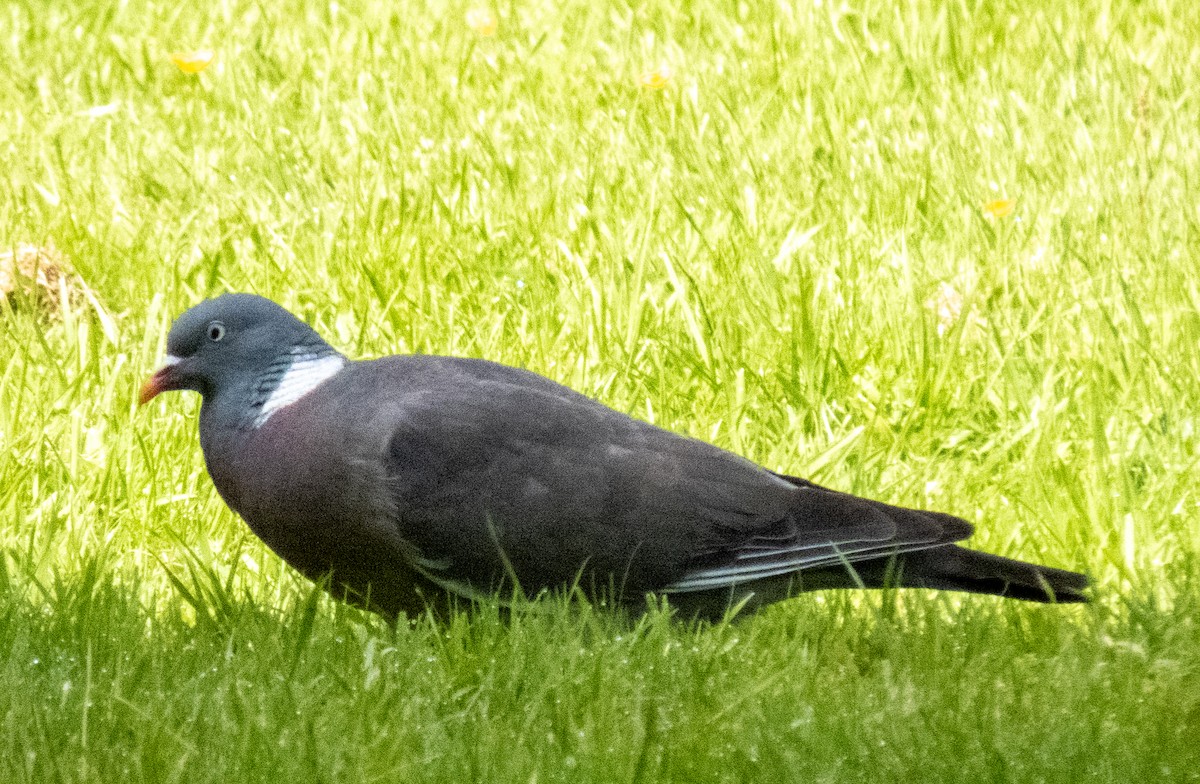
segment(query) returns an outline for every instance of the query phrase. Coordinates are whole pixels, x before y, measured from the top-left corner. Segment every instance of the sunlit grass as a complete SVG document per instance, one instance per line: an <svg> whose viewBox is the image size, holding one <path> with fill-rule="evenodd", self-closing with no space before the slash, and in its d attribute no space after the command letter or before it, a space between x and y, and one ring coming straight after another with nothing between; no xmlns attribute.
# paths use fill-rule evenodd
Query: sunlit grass
<svg viewBox="0 0 1200 784"><path fill-rule="evenodd" d="M530 7L346 2L166 6L136 2L5 7L0 253L53 247L80 284L52 303L16 291L0 308L0 781L456 780L1195 781L1200 767L1200 534L1196 478L1200 453L1200 276L1196 256L1200 30L1188 5L903 3L899 6L549 3ZM439 628L423 620L398 630L318 596L249 534L211 489L198 447L195 398L167 395L138 411L135 389L159 358L172 316L222 290L257 290L292 308L353 357L415 351L481 356L536 370L642 418L713 441L771 467L879 499L952 511L979 525L976 547L1092 573L1098 600L1090 607L1049 608L924 593L802 597L734 627L700 628L549 602L502 623L494 607Z"/></svg>

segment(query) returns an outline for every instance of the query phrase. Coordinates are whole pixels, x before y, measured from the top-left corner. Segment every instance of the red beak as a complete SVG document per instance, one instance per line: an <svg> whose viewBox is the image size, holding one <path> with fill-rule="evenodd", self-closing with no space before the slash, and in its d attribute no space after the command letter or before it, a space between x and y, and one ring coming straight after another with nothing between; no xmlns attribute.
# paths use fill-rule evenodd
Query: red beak
<svg viewBox="0 0 1200 784"><path fill-rule="evenodd" d="M141 386L138 397L139 405L144 405L161 393L178 388L174 378L174 368L179 360L168 355L165 364L160 368Z"/></svg>

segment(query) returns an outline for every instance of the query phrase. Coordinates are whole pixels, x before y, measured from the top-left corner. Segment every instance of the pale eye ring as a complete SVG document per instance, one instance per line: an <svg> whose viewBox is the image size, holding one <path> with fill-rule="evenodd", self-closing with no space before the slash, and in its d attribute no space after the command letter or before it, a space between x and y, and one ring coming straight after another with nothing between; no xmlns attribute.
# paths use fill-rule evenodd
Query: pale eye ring
<svg viewBox="0 0 1200 784"><path fill-rule="evenodd" d="M210 341L214 342L218 342L222 340L226 333L226 327L221 321L212 321L207 328L207 335Z"/></svg>

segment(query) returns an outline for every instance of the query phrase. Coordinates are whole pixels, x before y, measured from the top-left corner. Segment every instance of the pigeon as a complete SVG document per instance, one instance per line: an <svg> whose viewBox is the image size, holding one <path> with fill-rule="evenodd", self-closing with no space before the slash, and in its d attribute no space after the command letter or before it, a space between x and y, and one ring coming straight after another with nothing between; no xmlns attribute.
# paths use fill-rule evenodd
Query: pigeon
<svg viewBox="0 0 1200 784"><path fill-rule="evenodd" d="M276 554L335 596L393 619L417 616L447 602L534 597L548 591L578 592L598 603L644 609L659 597L682 616L716 620L816 589L906 587L941 589L1052 603L1085 602L1086 575L974 551L955 544L973 534L973 525L948 514L904 508L847 494L764 468L734 453L638 420L533 372L479 359L429 355L398 355L352 362L286 309L256 294L230 293L196 304L169 329L166 360L140 390L141 405L167 390L192 390L202 395L198 431L207 469L220 496Z"/></svg>

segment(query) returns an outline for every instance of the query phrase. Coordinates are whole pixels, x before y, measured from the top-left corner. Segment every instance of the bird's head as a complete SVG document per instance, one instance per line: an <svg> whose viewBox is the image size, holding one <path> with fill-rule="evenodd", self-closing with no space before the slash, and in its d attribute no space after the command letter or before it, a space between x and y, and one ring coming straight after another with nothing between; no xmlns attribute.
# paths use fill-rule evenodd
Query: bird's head
<svg viewBox="0 0 1200 784"><path fill-rule="evenodd" d="M261 380L281 376L297 357L339 356L313 329L271 300L253 294L235 293L204 301L187 310L172 326L167 339L167 354L162 365L141 388L138 403L145 404L162 392L174 390L192 390L200 393L208 402L234 389L248 389Z"/></svg>

